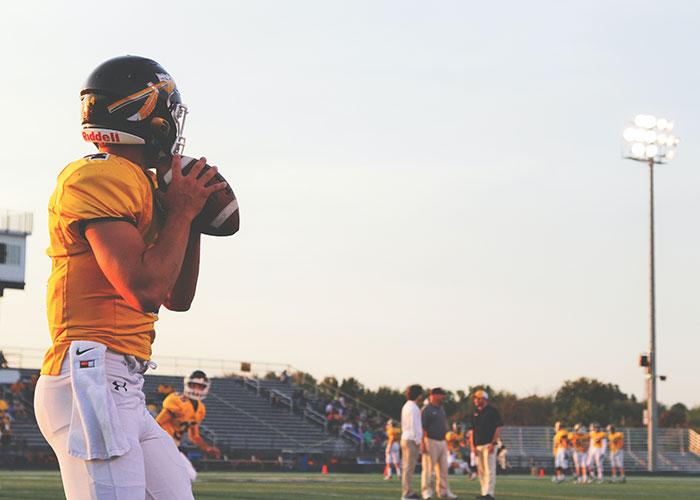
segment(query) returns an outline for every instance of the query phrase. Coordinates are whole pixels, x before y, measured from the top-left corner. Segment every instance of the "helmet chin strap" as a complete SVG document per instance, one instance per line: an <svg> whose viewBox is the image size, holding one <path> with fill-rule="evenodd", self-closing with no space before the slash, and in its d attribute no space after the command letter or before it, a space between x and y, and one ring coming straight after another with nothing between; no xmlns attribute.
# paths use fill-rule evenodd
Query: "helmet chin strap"
<svg viewBox="0 0 700 500"><path fill-rule="evenodd" d="M182 155L185 145L184 129L186 116L188 112L187 106L178 102L172 112L172 115L177 128L176 137L171 150L171 155Z"/></svg>

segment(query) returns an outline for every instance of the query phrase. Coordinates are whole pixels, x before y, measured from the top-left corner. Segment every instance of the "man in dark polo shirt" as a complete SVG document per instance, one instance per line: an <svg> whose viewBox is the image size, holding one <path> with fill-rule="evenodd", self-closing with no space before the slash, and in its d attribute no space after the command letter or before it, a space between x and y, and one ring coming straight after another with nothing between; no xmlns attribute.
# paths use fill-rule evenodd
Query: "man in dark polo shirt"
<svg viewBox="0 0 700 500"><path fill-rule="evenodd" d="M481 390L474 392L474 399L476 410L471 420L473 431L470 435L472 448L477 456L477 467L481 488L481 495L475 498L479 499L493 499L496 479L496 468L497 444L499 440L501 428L503 424L498 410L488 404L488 392Z"/></svg>
<svg viewBox="0 0 700 500"><path fill-rule="evenodd" d="M423 499L431 499L434 491L433 471L437 473L438 498L457 499L456 495L450 491L448 479L448 450L445 438L448 429L446 416L442 405L446 393L440 388L435 388L430 391L429 403L422 409L421 417L423 432L423 438L421 443L422 461L422 486L421 490Z"/></svg>

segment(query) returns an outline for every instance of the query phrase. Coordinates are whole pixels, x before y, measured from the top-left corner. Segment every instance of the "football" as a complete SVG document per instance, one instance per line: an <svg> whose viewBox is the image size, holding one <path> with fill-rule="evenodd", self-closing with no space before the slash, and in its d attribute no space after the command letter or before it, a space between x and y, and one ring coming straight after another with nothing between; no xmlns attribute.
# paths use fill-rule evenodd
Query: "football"
<svg viewBox="0 0 700 500"><path fill-rule="evenodd" d="M203 234L217 236L231 236L239 230L239 218L238 203L234 193L229 184L219 172L205 185L210 185L221 182L226 182L226 188L215 192L210 195L201 211L191 224ZM159 188L166 190L171 180L172 174L169 164L166 171L157 170ZM182 156L181 162L183 175L187 175L198 159L186 156ZM198 176L211 169L210 165L206 164Z"/></svg>

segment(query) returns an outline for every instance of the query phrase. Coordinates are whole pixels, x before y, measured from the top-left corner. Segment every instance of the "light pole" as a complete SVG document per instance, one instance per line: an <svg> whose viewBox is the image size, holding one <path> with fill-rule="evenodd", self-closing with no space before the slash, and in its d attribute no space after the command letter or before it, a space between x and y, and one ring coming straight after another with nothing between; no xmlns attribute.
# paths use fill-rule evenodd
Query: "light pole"
<svg viewBox="0 0 700 500"><path fill-rule="evenodd" d="M650 232L650 287L649 291L650 309L650 324L649 347L647 370L647 393L648 461L648 471L653 472L657 470L657 429L658 417L656 391L656 357L655 292L654 218L654 165L666 163L675 157L675 147L680 143L679 139L670 134L674 127L674 123L663 118L658 119L651 115L637 115L634 120L623 132L624 146L623 157L635 161L647 163L649 167L650 186L649 190L650 202L649 222Z"/></svg>

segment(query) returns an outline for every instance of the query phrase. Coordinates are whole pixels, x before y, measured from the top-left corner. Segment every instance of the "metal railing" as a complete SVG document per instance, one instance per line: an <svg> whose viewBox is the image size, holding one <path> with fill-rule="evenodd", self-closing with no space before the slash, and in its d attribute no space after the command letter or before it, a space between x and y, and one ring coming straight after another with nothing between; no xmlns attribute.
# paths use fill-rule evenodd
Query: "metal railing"
<svg viewBox="0 0 700 500"><path fill-rule="evenodd" d="M209 377L237 376L244 379L246 384L254 388L260 394L260 384L255 379L261 379L269 372L304 373L289 364L254 361L245 361L225 359L211 359L165 356L155 354L152 359L159 366L154 373L158 375L170 375L185 376L196 370L204 370ZM333 386L321 383L312 383L306 380L302 380L294 384L308 390L317 397L326 397L332 399L342 396L347 405L356 405L359 409L370 410L387 421L390 416ZM42 366L45 350L33 348L8 346L1 349L10 366L17 368L37 368ZM48 332L47 334L47 349L48 347Z"/></svg>
<svg viewBox="0 0 700 500"><path fill-rule="evenodd" d="M246 377L243 380L244 385L255 391L257 395L267 398L271 405L274 401L277 406L287 407L290 413L298 413L301 417L310 422L321 427L327 432L329 431L328 420L321 414L313 410L297 404L298 408L295 408L294 400L288 395L275 389L270 389L264 388L260 380ZM340 431L338 437L355 445L362 447L362 439L358 440L357 436L347 431ZM265 392L268 392L266 396Z"/></svg>
<svg viewBox="0 0 700 500"><path fill-rule="evenodd" d="M185 376L196 370L203 370L211 377L237 376L243 378L262 377L269 372L276 372L284 370L291 371L292 367L288 364L268 362L248 361L225 359L211 359L165 356L161 356L156 353L153 357L153 361L159 366L153 374L162 375ZM24 347L2 346L2 351L7 361L9 366L16 368L41 368L46 349L41 349ZM248 365L251 370L244 370L242 365ZM48 348L50 340L47 332L47 341L46 348Z"/></svg>
<svg viewBox="0 0 700 500"><path fill-rule="evenodd" d="M329 398L332 400L343 396L346 406L353 405L360 409L369 410L384 420L388 420L391 417L385 413L367 404L343 391L339 387L335 387L323 382L319 383L313 383L302 379L299 383L295 382L296 385L307 390L314 395L317 399L323 397Z"/></svg>
<svg viewBox="0 0 700 500"><path fill-rule="evenodd" d="M516 427L504 426L501 433L501 440L508 450L508 459L514 467L538 466L547 467L553 464L552 450L554 429L550 427ZM659 472L685 472L700 473L700 436L691 429L675 428L659 428L657 446L659 457ZM648 448L647 431L646 427L618 428L624 435L625 469L632 471L647 471L647 452ZM606 451L605 463L609 464Z"/></svg>

